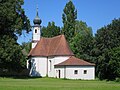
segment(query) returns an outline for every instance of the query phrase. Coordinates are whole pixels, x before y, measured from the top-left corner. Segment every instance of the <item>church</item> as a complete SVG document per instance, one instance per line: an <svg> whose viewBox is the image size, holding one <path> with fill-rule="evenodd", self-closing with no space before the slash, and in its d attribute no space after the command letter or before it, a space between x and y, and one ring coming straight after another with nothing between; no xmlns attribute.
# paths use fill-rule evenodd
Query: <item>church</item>
<svg viewBox="0 0 120 90"><path fill-rule="evenodd" d="M38 10L35 19L33 21L34 24L33 29L32 44L32 48L30 52L29 53L27 63L27 67L29 70L30 71L29 74L31 77L37 76L42 77L49 77L60 78L75 79L92 80L96 79L95 78L95 64L76 58L70 48L66 40L64 35L60 35L50 38L41 37L41 20L38 15Z"/></svg>

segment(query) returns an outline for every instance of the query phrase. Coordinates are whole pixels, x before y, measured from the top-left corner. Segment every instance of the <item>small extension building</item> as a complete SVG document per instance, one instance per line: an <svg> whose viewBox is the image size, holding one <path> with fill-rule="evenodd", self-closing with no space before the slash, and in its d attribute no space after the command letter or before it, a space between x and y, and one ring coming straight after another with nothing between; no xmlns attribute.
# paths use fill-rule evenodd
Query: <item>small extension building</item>
<svg viewBox="0 0 120 90"><path fill-rule="evenodd" d="M61 35L50 38L47 38L41 37L41 31L40 27L41 21L38 15L38 11L37 14L33 22L34 22L33 31L32 48L28 56L29 58L29 60L27 62L27 67L30 71L29 75L32 76L37 76L46 77L44 76L59 78L76 79L92 80L95 79L95 64L76 58L70 48L66 40L64 35Z"/></svg>

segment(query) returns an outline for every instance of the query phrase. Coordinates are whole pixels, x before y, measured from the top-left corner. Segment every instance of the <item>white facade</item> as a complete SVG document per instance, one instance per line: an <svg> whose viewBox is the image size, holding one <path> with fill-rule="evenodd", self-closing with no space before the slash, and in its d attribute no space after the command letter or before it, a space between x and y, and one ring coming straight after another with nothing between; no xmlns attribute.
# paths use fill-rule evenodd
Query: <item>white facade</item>
<svg viewBox="0 0 120 90"><path fill-rule="evenodd" d="M47 72L47 67L46 69L47 65L47 58L45 57L33 57L30 59L32 64L31 65L30 76L44 76L42 77L46 76Z"/></svg>
<svg viewBox="0 0 120 90"><path fill-rule="evenodd" d="M31 68L30 75L31 76L37 76L46 77L44 76L59 78L75 79L91 80L94 80L95 78L95 67L93 66L53 66L64 61L68 59L70 57L68 56L59 56L57 57L33 57L31 58L31 62L33 63Z"/></svg>
<svg viewBox="0 0 120 90"><path fill-rule="evenodd" d="M95 67L93 66L59 66L61 67L56 67L55 69L56 73L56 77L59 78L75 79L91 80L94 80L95 78Z"/></svg>
<svg viewBox="0 0 120 90"><path fill-rule="evenodd" d="M68 56L58 56L56 57L31 57L30 61L31 61L32 64L31 65L30 76L39 76L46 77L44 76L52 77L56 77L54 65L64 61L68 59L70 57ZM28 66L29 63L27 63L27 67L29 67L29 64Z"/></svg>
<svg viewBox="0 0 120 90"><path fill-rule="evenodd" d="M58 64L68 59L70 57L68 56L59 56L55 57L49 57L48 60L48 76L51 77L56 77L55 74L56 73L55 70L54 65Z"/></svg>

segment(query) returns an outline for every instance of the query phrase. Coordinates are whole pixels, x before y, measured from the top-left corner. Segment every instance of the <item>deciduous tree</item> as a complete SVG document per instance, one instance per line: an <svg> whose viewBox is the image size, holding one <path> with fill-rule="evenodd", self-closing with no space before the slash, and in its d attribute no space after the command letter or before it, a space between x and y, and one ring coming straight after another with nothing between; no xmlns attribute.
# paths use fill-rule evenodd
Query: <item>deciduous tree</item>
<svg viewBox="0 0 120 90"><path fill-rule="evenodd" d="M41 29L42 33L42 36L45 37L53 37L59 35L60 35L60 27L56 26L55 23L56 22L48 22L48 26L46 27L42 27L42 31Z"/></svg>
<svg viewBox="0 0 120 90"><path fill-rule="evenodd" d="M109 24L106 26L105 26L98 30L96 35L95 36L95 46L97 47L95 47L98 52L97 51L96 60L96 72L98 73L96 73L100 79L114 79L118 76L119 76L120 73L114 73L119 71L118 70L120 67L117 63L120 63L120 60L118 60L120 57L119 53L120 39L120 19L114 19L111 24ZM115 68L114 70L113 67L115 64L115 63L117 64Z"/></svg>
<svg viewBox="0 0 120 90"><path fill-rule="evenodd" d="M76 56L82 59L92 61L91 58L93 58L89 55L91 55L91 51L93 48L93 44L94 38L92 32L92 28L87 26L87 24L85 22L81 21L76 21L76 24L75 27L76 25L75 30L75 35L72 39L70 45L72 50Z"/></svg>

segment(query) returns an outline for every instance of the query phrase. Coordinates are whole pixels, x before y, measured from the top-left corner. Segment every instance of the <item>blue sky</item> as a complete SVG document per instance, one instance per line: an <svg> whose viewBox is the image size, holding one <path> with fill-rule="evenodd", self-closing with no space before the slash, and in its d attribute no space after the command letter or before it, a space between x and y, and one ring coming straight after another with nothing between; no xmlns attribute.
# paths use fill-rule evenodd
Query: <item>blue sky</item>
<svg viewBox="0 0 120 90"><path fill-rule="evenodd" d="M99 28L103 27L105 25L109 24L115 18L119 18L120 16L120 0L72 0L76 8L78 13L77 14L77 20L81 20L87 23L88 26L92 27L93 33L95 34ZM24 0L24 4L23 7L25 11L25 13L28 17L30 20L32 26L33 24L33 20L36 15L36 8L38 5L39 17L41 18L42 22L41 26L47 26L48 22L54 21L56 25L62 27L63 25L62 20L62 16L63 10L66 4L69 0ZM18 43L26 42L31 40L32 38L32 32L28 33L30 34L23 33L23 35L18 37Z"/></svg>

